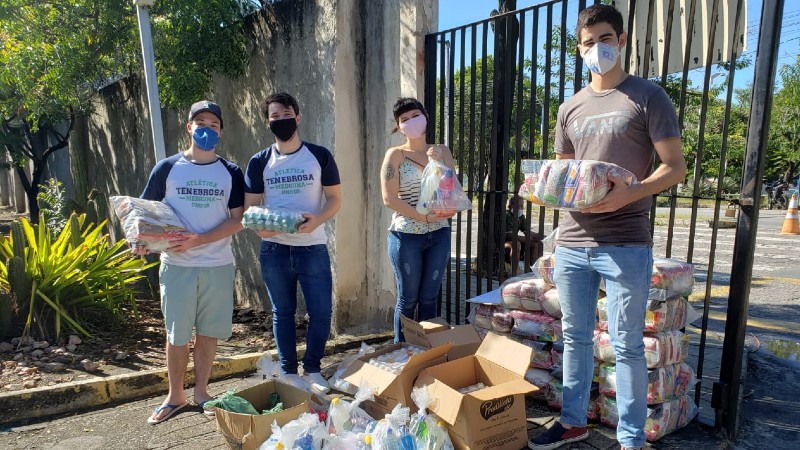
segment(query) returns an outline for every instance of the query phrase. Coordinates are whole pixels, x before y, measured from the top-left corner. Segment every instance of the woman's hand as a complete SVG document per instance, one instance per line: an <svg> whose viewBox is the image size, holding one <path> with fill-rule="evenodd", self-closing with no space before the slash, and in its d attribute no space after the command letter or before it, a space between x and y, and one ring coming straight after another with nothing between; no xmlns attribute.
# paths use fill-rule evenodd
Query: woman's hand
<svg viewBox="0 0 800 450"><path fill-rule="evenodd" d="M443 155L443 151L441 147L442 146L437 145L435 146L430 146L426 153L428 157L435 160L442 161Z"/></svg>

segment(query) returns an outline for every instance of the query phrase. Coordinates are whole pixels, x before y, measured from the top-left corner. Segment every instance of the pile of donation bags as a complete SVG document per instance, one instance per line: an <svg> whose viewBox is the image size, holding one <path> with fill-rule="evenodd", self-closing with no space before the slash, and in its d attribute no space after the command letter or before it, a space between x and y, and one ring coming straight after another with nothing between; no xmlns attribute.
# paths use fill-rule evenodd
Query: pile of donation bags
<svg viewBox="0 0 800 450"><path fill-rule="evenodd" d="M654 441L688 424L698 412L692 396L697 379L693 370L686 362L688 354L688 337L680 330L700 317L689 304L687 297L692 291L694 280L693 265L673 259L655 258L645 321L645 354L648 370L648 413L645 431L648 441ZM500 285L493 304L476 304L469 319L482 335L491 332L503 334L533 348L533 354L525 379L540 389L535 396L547 402L550 407L560 410L563 400L563 341L558 291L552 280L555 255L547 253L534 263L532 272L510 278ZM595 368L587 418L613 427L617 426L615 357L608 332L606 298L602 295L597 302L597 320L594 340Z"/></svg>

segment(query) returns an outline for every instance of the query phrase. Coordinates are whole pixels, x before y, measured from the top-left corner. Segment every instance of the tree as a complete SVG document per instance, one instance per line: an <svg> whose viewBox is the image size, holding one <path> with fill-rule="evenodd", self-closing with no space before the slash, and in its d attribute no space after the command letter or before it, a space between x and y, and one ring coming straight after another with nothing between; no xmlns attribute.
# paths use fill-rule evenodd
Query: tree
<svg viewBox="0 0 800 450"><path fill-rule="evenodd" d="M37 198L48 158L55 152L67 147L76 115L91 113L91 97L99 87L138 73L141 67L136 12L130 0L58 0L42 3L19 0L5 0L0 6L0 143L8 153L25 191L29 204L31 222L38 223L39 208ZM261 6L250 0L212 0L204 2L189 0L159 1L152 11L155 54L162 102L168 107L184 107L208 91L213 72L233 77L242 74L247 64L247 39L243 18ZM23 168L29 159L34 168L29 178Z"/></svg>
<svg viewBox="0 0 800 450"><path fill-rule="evenodd" d="M800 165L800 56L791 64L785 65L780 68L781 89L774 95L770 129L770 143L768 157L769 176L782 179L782 181L789 182L795 179Z"/></svg>

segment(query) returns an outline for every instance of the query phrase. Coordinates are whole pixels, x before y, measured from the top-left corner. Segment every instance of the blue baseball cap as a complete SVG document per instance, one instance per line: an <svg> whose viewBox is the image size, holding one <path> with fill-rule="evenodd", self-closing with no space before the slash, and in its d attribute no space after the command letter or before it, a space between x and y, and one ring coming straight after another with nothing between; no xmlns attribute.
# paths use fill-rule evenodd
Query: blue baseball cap
<svg viewBox="0 0 800 450"><path fill-rule="evenodd" d="M215 115L220 121L220 127L223 128L223 122L221 109L218 104L208 100L203 100L193 104L191 107L189 117L189 121L193 120L196 115L202 112L209 112Z"/></svg>

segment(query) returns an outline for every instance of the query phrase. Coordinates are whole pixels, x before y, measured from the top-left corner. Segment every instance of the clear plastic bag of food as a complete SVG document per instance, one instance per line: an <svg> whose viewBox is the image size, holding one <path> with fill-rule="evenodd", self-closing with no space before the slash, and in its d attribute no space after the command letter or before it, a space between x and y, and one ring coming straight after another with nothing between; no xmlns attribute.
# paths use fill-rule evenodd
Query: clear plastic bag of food
<svg viewBox="0 0 800 450"><path fill-rule="evenodd" d="M653 263L653 272L651 280L651 286L649 298L653 300L665 300L680 296L687 297L692 293L694 282L694 265L689 263L674 259L662 258L654 258Z"/></svg>
<svg viewBox="0 0 800 450"><path fill-rule="evenodd" d="M649 332L658 332L673 329L682 329L688 324L688 313L691 307L685 298L675 297L664 301L658 300L648 300L645 318L645 326L644 331ZM601 297L598 301L597 309L598 317L597 327L602 330L608 330L607 303L607 297Z"/></svg>
<svg viewBox="0 0 800 450"><path fill-rule="evenodd" d="M515 310L510 313L514 323L511 332L516 335L536 340L542 341L553 342L557 340L561 340L562 332L561 321L543 312L532 312L519 310Z"/></svg>
<svg viewBox="0 0 800 450"><path fill-rule="evenodd" d="M245 228L284 233L297 233L300 225L307 220L304 216L302 212L281 208L254 206L250 206L243 216L242 223Z"/></svg>
<svg viewBox="0 0 800 450"><path fill-rule="evenodd" d="M409 425L409 432L413 437L417 449L424 449L433 448L434 440L434 427L437 425L435 419L428 413L428 409L434 400L431 396L426 386L418 387L413 387L411 397L418 409L418 411L410 416Z"/></svg>
<svg viewBox="0 0 800 450"><path fill-rule="evenodd" d="M613 176L623 179L627 186L636 182L636 178L630 171L614 164L600 161L586 160L522 160L522 171L525 175L525 179L519 190L519 195L525 199L539 205L560 209L575 210L586 208L598 202L612 189L613 183L609 180L609 176Z"/></svg>
<svg viewBox="0 0 800 450"><path fill-rule="evenodd" d="M119 219L127 240L132 247L145 247L151 252L156 253L164 251L171 246L171 241L181 239L183 234L187 231L173 210L166 203L127 196L112 196L110 198L116 214Z"/></svg>
<svg viewBox="0 0 800 450"><path fill-rule="evenodd" d="M688 356L688 337L682 332L678 330L669 330L655 333L645 333L643 340L645 347L645 357L648 370L684 362ZM609 332L595 330L594 341L594 355L596 359L610 363L615 362L615 355Z"/></svg>
<svg viewBox="0 0 800 450"><path fill-rule="evenodd" d="M472 203L456 177L454 170L445 166L440 160L430 159L424 170L422 176L419 198L416 207L418 213L423 214L435 213L444 215L472 209Z"/></svg>
<svg viewBox="0 0 800 450"><path fill-rule="evenodd" d="M363 342L362 342L358 353L350 356L342 360L337 367L337 368L333 375L329 381L332 388L352 395L358 391L358 387L340 378L353 362L360 357L374 352L375 348Z"/></svg>

